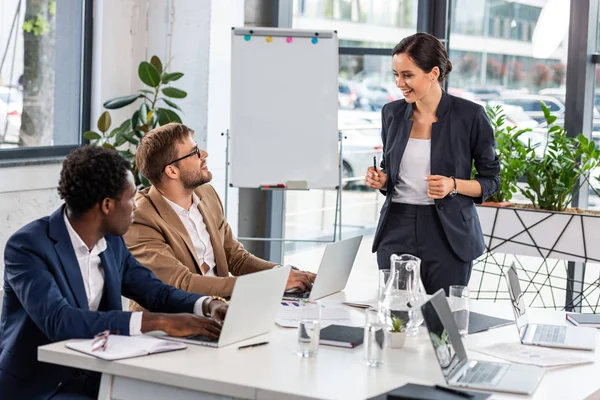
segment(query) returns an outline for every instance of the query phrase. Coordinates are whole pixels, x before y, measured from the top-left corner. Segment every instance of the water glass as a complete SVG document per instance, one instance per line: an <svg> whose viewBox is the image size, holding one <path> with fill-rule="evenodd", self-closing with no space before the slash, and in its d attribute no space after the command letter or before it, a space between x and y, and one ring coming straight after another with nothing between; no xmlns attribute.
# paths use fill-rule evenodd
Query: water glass
<svg viewBox="0 0 600 400"><path fill-rule="evenodd" d="M460 335L465 337L468 333L469 319L469 304L470 292L467 286L454 285L449 287L449 304Z"/></svg>
<svg viewBox="0 0 600 400"><path fill-rule="evenodd" d="M380 303L383 299L384 294L386 285L390 276L390 269L380 269L378 275L378 300Z"/></svg>
<svg viewBox="0 0 600 400"><path fill-rule="evenodd" d="M303 357L312 357L317 355L320 336L320 305L318 302L314 302L303 299L304 300L300 300L300 313L298 329L298 356Z"/></svg>
<svg viewBox="0 0 600 400"><path fill-rule="evenodd" d="M385 343L385 335L384 324L380 319L378 310L374 308L370 308L365 311L365 323L363 344L364 346L364 359L367 365L373 367L379 367L383 362L383 351Z"/></svg>

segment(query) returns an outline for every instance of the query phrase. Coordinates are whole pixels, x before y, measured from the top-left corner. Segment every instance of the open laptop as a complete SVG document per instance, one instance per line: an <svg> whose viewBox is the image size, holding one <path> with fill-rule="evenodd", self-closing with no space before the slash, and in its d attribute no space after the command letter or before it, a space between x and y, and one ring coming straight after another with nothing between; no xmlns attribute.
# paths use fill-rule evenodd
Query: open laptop
<svg viewBox="0 0 600 400"><path fill-rule="evenodd" d="M199 335L187 337L177 337L163 336L164 339L179 341L187 343L212 347L222 347L263 334L268 333L275 325L275 318L279 309L281 297L284 291L291 268L287 266L241 276L237 278L235 283L226 317L223 324L220 336L218 340Z"/></svg>
<svg viewBox="0 0 600 400"><path fill-rule="evenodd" d="M596 329L591 328L540 324L533 324L528 322L527 311L514 261L504 272L519 335L522 344L583 350L594 350L596 346Z"/></svg>
<svg viewBox="0 0 600 400"><path fill-rule="evenodd" d="M544 374L544 369L537 366L473 360L469 360L464 347L443 289L439 289L421 308L425 323L428 329L431 342L447 385L483 390L525 394L533 394Z"/></svg>
<svg viewBox="0 0 600 400"><path fill-rule="evenodd" d="M319 267L315 281L309 291L302 292L299 290L291 290L284 293L283 300L291 300L308 299L313 301L340 291L344 289L347 283L363 236L357 236L355 237L327 244L326 248Z"/></svg>

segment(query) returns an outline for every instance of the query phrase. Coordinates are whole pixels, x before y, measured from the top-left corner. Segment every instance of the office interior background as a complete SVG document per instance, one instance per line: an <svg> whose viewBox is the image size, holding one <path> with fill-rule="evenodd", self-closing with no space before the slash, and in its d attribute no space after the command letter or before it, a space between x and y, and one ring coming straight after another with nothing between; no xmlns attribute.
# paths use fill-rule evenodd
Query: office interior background
<svg viewBox="0 0 600 400"><path fill-rule="evenodd" d="M432 32L446 43L454 68L446 84L447 92L483 104L504 104L507 120L516 127L532 127L530 138L543 144L547 131L538 101L545 102L571 134L582 133L600 145L600 74L595 56L588 57L590 46L598 52L598 0L181 0L2 0L0 10L0 261L7 238L25 223L52 212L60 203L56 189L62 158L74 147L87 143L82 133L94 128L106 100L132 93L143 87L137 75L137 65L155 54L169 64L170 70L185 73L175 86L188 92L180 101L182 120L196 131L196 140L210 155L208 163L214 177L212 182L224 202L230 226L252 252L258 256L315 270L327 240L365 235L355 269L376 268L375 256L369 250L384 196L365 187L363 177L374 156L381 158L380 113L384 104L402 98L391 73L391 48L404 37L418 31ZM230 28L234 26L268 26L339 31L339 130L343 136L341 208L336 208L336 190L269 192L228 187L226 169L227 132L229 120ZM584 271L586 283L596 282L600 273L599 265L559 262L553 273L564 277L571 271ZM600 209L600 198L591 190L581 191L574 204L582 208ZM556 300L543 302L543 296L555 296L555 290L545 291L533 305L562 307L568 294L562 283ZM586 295L590 301L583 310L595 311L600 297L596 288ZM114 121L121 121L133 112L134 106L110 112ZM536 269L541 260L525 256L519 261ZM294 80L291 76L285 94L294 97ZM594 102L586 101L584 93L594 92ZM514 202L528 202L517 195Z"/></svg>

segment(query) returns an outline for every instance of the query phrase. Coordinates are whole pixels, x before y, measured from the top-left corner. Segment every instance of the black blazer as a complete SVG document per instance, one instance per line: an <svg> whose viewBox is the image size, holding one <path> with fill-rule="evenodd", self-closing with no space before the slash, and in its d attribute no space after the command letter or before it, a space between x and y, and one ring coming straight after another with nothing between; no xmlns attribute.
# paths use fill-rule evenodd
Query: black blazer
<svg viewBox="0 0 600 400"><path fill-rule="evenodd" d="M477 212L474 203L479 204L498 190L500 165L494 149L495 141L493 130L483 107L473 102L450 95L443 91L441 100L436 113L438 121L432 124L431 151L431 174L467 180L471 178L471 168L473 160L477 171L475 179L482 185L482 197L474 198L459 194L454 197L446 197L435 201L436 209L448 241L458 257L467 262L475 259L482 254L485 248L483 236ZM381 213L373 244L373 253L377 250L398 177L400 163L408 141L412 127L413 105L402 99L385 105L382 110L382 123L383 157L380 168L388 175L385 193L386 197Z"/></svg>

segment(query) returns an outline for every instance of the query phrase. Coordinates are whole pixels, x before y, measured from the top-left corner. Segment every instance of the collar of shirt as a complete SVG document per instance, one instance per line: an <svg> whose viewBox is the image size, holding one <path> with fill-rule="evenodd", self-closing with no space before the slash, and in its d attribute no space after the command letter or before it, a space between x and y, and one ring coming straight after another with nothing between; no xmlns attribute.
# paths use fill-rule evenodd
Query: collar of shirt
<svg viewBox="0 0 600 400"><path fill-rule="evenodd" d="M178 215L183 216L189 216L190 211L198 208L199 202L200 201L198 196L193 192L192 193L192 205L189 210L187 210L179 205L173 202L164 196L162 196Z"/></svg>
<svg viewBox="0 0 600 400"><path fill-rule="evenodd" d="M87 246L71 225L69 220L66 214L66 208L63 216L71 242L76 254L89 255L93 256L101 253L106 250L107 246L106 241L104 237L99 240L90 251Z"/></svg>

